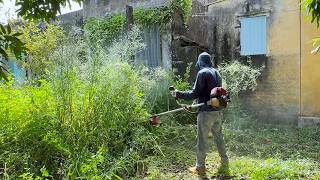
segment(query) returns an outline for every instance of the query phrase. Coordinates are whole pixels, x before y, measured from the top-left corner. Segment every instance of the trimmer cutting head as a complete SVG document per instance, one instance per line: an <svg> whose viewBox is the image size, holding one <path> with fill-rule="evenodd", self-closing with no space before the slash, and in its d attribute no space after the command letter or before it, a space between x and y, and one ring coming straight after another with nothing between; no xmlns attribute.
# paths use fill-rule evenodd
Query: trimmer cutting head
<svg viewBox="0 0 320 180"><path fill-rule="evenodd" d="M158 117L156 116L158 115L153 114L150 119L150 121L149 119L150 125L154 126L158 126L156 125L160 124L160 121Z"/></svg>

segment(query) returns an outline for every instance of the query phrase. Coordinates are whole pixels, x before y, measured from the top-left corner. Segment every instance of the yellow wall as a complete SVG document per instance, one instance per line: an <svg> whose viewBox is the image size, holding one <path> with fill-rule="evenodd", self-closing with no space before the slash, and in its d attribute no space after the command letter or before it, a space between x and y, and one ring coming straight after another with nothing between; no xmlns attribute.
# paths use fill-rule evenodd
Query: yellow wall
<svg viewBox="0 0 320 180"><path fill-rule="evenodd" d="M304 13L302 13L301 32L301 115L304 116L311 117L316 116L320 116L320 54L314 55L310 53L313 48L312 46L311 39L317 36L320 36L320 29L317 29L316 24L312 24L304 18Z"/></svg>
<svg viewBox="0 0 320 180"><path fill-rule="evenodd" d="M268 123L290 124L295 126L299 115L300 88L299 84L300 78L300 30L299 19L300 15L299 0L278 0L273 2L273 6L268 18L268 58L266 63L266 67L263 73L263 78L260 80L259 85L256 91L250 95L248 102L250 105L249 109L254 109L257 113L259 119Z"/></svg>

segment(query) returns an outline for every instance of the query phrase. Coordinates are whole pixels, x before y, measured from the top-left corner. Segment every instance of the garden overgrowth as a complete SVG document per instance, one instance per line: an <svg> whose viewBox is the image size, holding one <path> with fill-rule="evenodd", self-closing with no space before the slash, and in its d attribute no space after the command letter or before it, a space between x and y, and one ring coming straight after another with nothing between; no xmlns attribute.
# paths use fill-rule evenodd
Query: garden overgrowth
<svg viewBox="0 0 320 180"><path fill-rule="evenodd" d="M98 47L93 48L81 39L72 39L57 47L54 53L50 55L50 61L54 62L48 71L46 80L41 80L38 86L27 85L19 86L14 86L12 81L0 85L0 179L7 179L168 179L199 179L186 173L186 167L194 165L196 128L195 116L187 113L175 114L162 118L162 124L157 127L150 126L147 121L151 112L160 112L177 107L174 100L169 94L168 89L169 85L174 84L180 89L190 88L189 84L184 82L189 76L174 80L172 75L161 68L155 69L148 69L133 61L132 56L144 47L138 29L134 28L129 34L120 37L112 43L106 51ZM230 163L230 176L235 179L318 179L320 175L319 164L319 132L317 128L310 128L300 129L257 124L249 115L242 111L238 115L225 117L224 129ZM235 68L235 65L225 66L224 76L233 75L243 70L250 70L247 74L251 79L239 77L246 81L250 81L247 86L254 88L258 72L240 64L236 64L239 68ZM215 148L208 155L208 178L223 178L217 171L219 160Z"/></svg>

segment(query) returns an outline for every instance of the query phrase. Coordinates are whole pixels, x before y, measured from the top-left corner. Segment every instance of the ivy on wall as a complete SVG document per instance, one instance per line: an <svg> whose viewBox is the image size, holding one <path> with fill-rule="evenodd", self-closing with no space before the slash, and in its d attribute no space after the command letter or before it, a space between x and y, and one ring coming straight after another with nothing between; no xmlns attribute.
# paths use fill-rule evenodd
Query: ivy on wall
<svg viewBox="0 0 320 180"><path fill-rule="evenodd" d="M192 4L192 0L173 0L171 4L167 6L157 8L147 9L134 9L133 15L135 24L144 27L155 24L159 25L161 30L165 30L167 24L171 21L172 13L176 10L181 10L184 21L187 22L191 14ZM126 18L124 13L119 13L113 15L106 18L92 18L87 21L85 25L85 28L88 35L89 41L94 44L105 45L109 43L123 31L126 23Z"/></svg>
<svg viewBox="0 0 320 180"><path fill-rule="evenodd" d="M117 35L122 31L125 23L125 18L124 14L120 13L122 14L118 14L105 18L107 19L97 18L93 18L89 19L85 25L85 29L88 35L89 41L94 44L104 44L108 43Z"/></svg>
<svg viewBox="0 0 320 180"><path fill-rule="evenodd" d="M188 22L190 15L191 17L192 9L192 0L173 0L170 6L171 6L171 9L175 10L180 9L182 12L183 19L185 23Z"/></svg>
<svg viewBox="0 0 320 180"><path fill-rule="evenodd" d="M171 18L172 10L168 7L161 7L163 8L145 9L138 9L134 10L134 19L135 23L144 27L155 24L162 26L162 28L169 22Z"/></svg>

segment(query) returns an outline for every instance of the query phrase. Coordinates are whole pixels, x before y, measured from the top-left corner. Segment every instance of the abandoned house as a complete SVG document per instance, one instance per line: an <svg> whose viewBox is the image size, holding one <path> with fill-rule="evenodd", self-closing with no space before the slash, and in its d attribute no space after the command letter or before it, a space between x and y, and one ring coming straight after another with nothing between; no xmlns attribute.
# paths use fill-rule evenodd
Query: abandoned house
<svg viewBox="0 0 320 180"><path fill-rule="evenodd" d="M202 21L206 22L208 32L204 38L197 36L192 36L193 33L189 33L189 37L197 42L203 42L206 47L217 57L218 62L230 59L243 59L250 58L254 63L266 65L257 90L253 93L246 95L245 102L249 111L261 121L282 124L293 124L300 125L311 124L319 121L320 113L320 88L317 84L320 79L320 74L318 70L320 67L319 55L315 55L311 54L312 48L311 39L320 33L315 24L311 24L305 17L305 12L300 8L301 1L297 0L236 0L232 1L212 1L205 5L207 9L198 13L207 15L204 20L202 17L194 18L193 22Z"/></svg>
<svg viewBox="0 0 320 180"><path fill-rule="evenodd" d="M219 63L235 60L244 61L250 58L256 66L265 66L256 91L243 94L243 100L246 105L246 109L254 116L262 122L292 125L306 125L320 122L320 88L317 84L320 80L320 55L311 54L312 46L311 39L320 34L315 25L305 19L305 12L301 9L300 0L193 0L192 14L185 27L179 12L174 12L170 32L161 32L158 27L154 26L144 30L143 38L147 46L143 53L139 55L150 67L162 66L167 69L171 69L178 73L184 73L186 67L189 62L195 62L197 55L204 51L208 51L215 59L215 65L219 66ZM151 8L169 5L170 0L85 0L82 10L58 16L64 26L79 26L90 17L103 17L114 13L125 12L127 5L137 8Z"/></svg>

